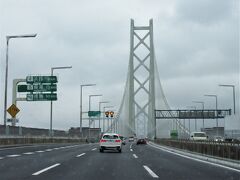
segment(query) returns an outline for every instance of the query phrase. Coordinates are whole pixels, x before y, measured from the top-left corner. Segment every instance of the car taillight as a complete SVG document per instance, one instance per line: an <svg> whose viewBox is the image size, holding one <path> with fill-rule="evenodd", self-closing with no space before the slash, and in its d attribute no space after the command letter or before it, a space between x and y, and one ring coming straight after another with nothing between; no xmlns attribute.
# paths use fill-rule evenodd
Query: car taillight
<svg viewBox="0 0 240 180"><path fill-rule="evenodd" d="M115 140L115 142L121 142L121 140Z"/></svg>
<svg viewBox="0 0 240 180"><path fill-rule="evenodd" d="M107 142L107 140L105 140L101 139L100 142Z"/></svg>

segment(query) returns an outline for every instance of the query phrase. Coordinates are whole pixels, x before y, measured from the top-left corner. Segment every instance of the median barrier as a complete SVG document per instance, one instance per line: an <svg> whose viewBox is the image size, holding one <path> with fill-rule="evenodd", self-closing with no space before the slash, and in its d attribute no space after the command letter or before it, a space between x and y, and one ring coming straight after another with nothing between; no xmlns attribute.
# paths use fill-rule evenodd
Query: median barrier
<svg viewBox="0 0 240 180"><path fill-rule="evenodd" d="M224 158L236 160L240 160L240 143L219 142L211 141L196 141L184 139L173 140L171 139L156 139L155 142L156 143L163 145L172 147L189 151L196 152L201 154L214 156Z"/></svg>
<svg viewBox="0 0 240 180"><path fill-rule="evenodd" d="M0 145L13 145L30 144L36 144L53 143L86 143L86 139L82 138L72 138L54 137L55 138L47 137L0 137Z"/></svg>

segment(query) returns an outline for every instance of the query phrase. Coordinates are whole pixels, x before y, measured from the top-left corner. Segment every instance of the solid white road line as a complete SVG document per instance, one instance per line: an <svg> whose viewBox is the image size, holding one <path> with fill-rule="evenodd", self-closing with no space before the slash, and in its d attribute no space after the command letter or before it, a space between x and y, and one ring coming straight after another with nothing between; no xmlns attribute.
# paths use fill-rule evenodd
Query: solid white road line
<svg viewBox="0 0 240 180"><path fill-rule="evenodd" d="M133 154L134 158L138 158L139 157L135 154Z"/></svg>
<svg viewBox="0 0 240 180"><path fill-rule="evenodd" d="M39 171L32 174L33 175L38 175L48 170L58 166L61 164L59 163L57 163L53 165L43 169Z"/></svg>
<svg viewBox="0 0 240 180"><path fill-rule="evenodd" d="M5 157L18 157L22 155L15 154L13 155L8 155Z"/></svg>
<svg viewBox="0 0 240 180"><path fill-rule="evenodd" d="M94 151L98 148L93 148L92 151Z"/></svg>
<svg viewBox="0 0 240 180"><path fill-rule="evenodd" d="M144 165L143 168L144 166L145 170L147 170L150 175L154 178L159 178L148 166Z"/></svg>
<svg viewBox="0 0 240 180"><path fill-rule="evenodd" d="M83 153L78 155L75 157L80 157L86 154L87 153Z"/></svg>
<svg viewBox="0 0 240 180"><path fill-rule="evenodd" d="M195 158L180 154L180 153L173 152L164 147L165 148L162 148L152 144L148 144L153 147L169 153L171 153L175 155L183 157L189 159L204 163L209 164L220 167L231 170L238 172L240 172L240 170L238 169L233 168L226 166L218 164L211 162L210 162L203 160Z"/></svg>
<svg viewBox="0 0 240 180"><path fill-rule="evenodd" d="M0 161L2 159L4 159L4 157L0 157Z"/></svg>
<svg viewBox="0 0 240 180"><path fill-rule="evenodd" d="M27 152L22 154L26 155L30 155L35 153L33 152Z"/></svg>
<svg viewBox="0 0 240 180"><path fill-rule="evenodd" d="M130 149L130 151L133 151L133 149Z"/></svg>

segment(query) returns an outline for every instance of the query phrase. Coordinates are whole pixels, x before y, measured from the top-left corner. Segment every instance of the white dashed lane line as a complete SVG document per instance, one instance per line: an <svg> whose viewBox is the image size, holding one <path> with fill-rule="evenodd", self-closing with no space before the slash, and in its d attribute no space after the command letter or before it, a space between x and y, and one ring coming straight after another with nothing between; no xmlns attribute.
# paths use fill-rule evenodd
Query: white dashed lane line
<svg viewBox="0 0 240 180"><path fill-rule="evenodd" d="M134 159L135 158L137 158L139 157L135 154L133 154Z"/></svg>
<svg viewBox="0 0 240 180"><path fill-rule="evenodd" d="M75 157L80 157L86 154L87 153L83 153L78 155Z"/></svg>
<svg viewBox="0 0 240 180"><path fill-rule="evenodd" d="M22 155L17 154L13 154L15 155L8 155L5 157L18 157Z"/></svg>
<svg viewBox="0 0 240 180"><path fill-rule="evenodd" d="M46 151L38 150L40 151L36 151L34 152L41 153L45 152Z"/></svg>
<svg viewBox="0 0 240 180"><path fill-rule="evenodd" d="M32 174L33 175L35 176L47 171L50 169L51 169L60 165L60 163L57 163L53 165L43 169Z"/></svg>
<svg viewBox="0 0 240 180"><path fill-rule="evenodd" d="M46 149L45 151L49 152L53 150L54 149Z"/></svg>
<svg viewBox="0 0 240 180"><path fill-rule="evenodd" d="M34 152L27 152L22 154L27 155L36 154Z"/></svg>
<svg viewBox="0 0 240 180"><path fill-rule="evenodd" d="M98 148L93 148L92 151L94 151Z"/></svg>
<svg viewBox="0 0 240 180"><path fill-rule="evenodd" d="M74 145L72 146L66 146L54 148L52 149L40 150L33 152L29 152L21 153L24 155L31 155L37 153L52 152L50 151L56 150L68 148L75 147L79 145ZM1 157L0 156L0 160L5 158L6 157L9 158L17 157L22 156L18 154L14 154L12 155L7 155L4 157ZM98 148L95 148L91 150L95 150Z"/></svg>
<svg viewBox="0 0 240 180"><path fill-rule="evenodd" d="M133 149L130 149L130 151L133 151Z"/></svg>
<svg viewBox="0 0 240 180"><path fill-rule="evenodd" d="M143 166L146 171L154 178L160 178L147 166L145 165Z"/></svg>

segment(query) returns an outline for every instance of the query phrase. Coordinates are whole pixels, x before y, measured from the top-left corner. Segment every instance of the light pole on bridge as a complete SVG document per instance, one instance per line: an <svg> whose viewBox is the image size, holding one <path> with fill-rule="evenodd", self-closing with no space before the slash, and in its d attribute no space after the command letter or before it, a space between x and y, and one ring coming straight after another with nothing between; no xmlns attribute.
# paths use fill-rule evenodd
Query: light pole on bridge
<svg viewBox="0 0 240 180"><path fill-rule="evenodd" d="M195 111L195 116L196 116L196 106L187 106L187 108L193 108ZM196 117L195 118L195 131L197 131L197 122Z"/></svg>
<svg viewBox="0 0 240 180"><path fill-rule="evenodd" d="M52 123L53 115L53 111L52 113L53 109L53 103L51 99L50 106L50 136L53 136ZM70 69L73 67L71 66L63 66L59 67L52 67L51 70L51 76L53 76L54 70L66 69Z"/></svg>
<svg viewBox="0 0 240 180"><path fill-rule="evenodd" d="M6 36L6 60L5 75L5 88L4 103L4 124L6 127L7 119L7 113L6 115L7 111L6 113L7 109L7 93L8 77L8 58L9 60L8 55L9 43L10 39L17 38L34 38L38 35L36 34L27 34L23 35L16 35Z"/></svg>
<svg viewBox="0 0 240 180"><path fill-rule="evenodd" d="M234 115L236 113L235 106L235 85L224 84L220 84L219 86L224 87L229 87L233 88L233 105Z"/></svg>
<svg viewBox="0 0 240 180"><path fill-rule="evenodd" d="M204 123L204 102L202 101L191 101L194 103L202 104L203 118L203 130L205 128Z"/></svg>
<svg viewBox="0 0 240 180"><path fill-rule="evenodd" d="M209 97L214 97L215 98L215 102L216 114L216 122L217 132L217 136L218 134L218 111L217 113L218 105L218 99L217 95L213 94L205 94L207 95L203 95Z"/></svg>
<svg viewBox="0 0 240 180"><path fill-rule="evenodd" d="M105 118L103 118L103 132L105 132ZM104 114L106 110L106 108L113 108L115 106L105 106L104 109ZM109 119L107 120L109 121ZM108 122L108 123L109 123L110 122ZM109 128L109 127L108 126L108 128Z"/></svg>
<svg viewBox="0 0 240 180"><path fill-rule="evenodd" d="M84 84L80 85L80 121L79 119L80 123L80 134L83 138L82 127L82 95L83 87L96 86L96 84Z"/></svg>
<svg viewBox="0 0 240 180"><path fill-rule="evenodd" d="M94 97L99 97L104 95L99 94L95 94L93 95L89 95L89 114L91 110L91 98ZM90 137L90 131L91 123L90 120L91 122L91 118L89 115L89 139ZM95 124L95 119L94 122Z"/></svg>
<svg viewBox="0 0 240 180"><path fill-rule="evenodd" d="M101 105L104 104L111 103L108 101L100 101L99 104L99 109L100 113L99 120L99 128L101 128L101 122L100 124L101 116ZM103 115L104 117L104 112Z"/></svg>

